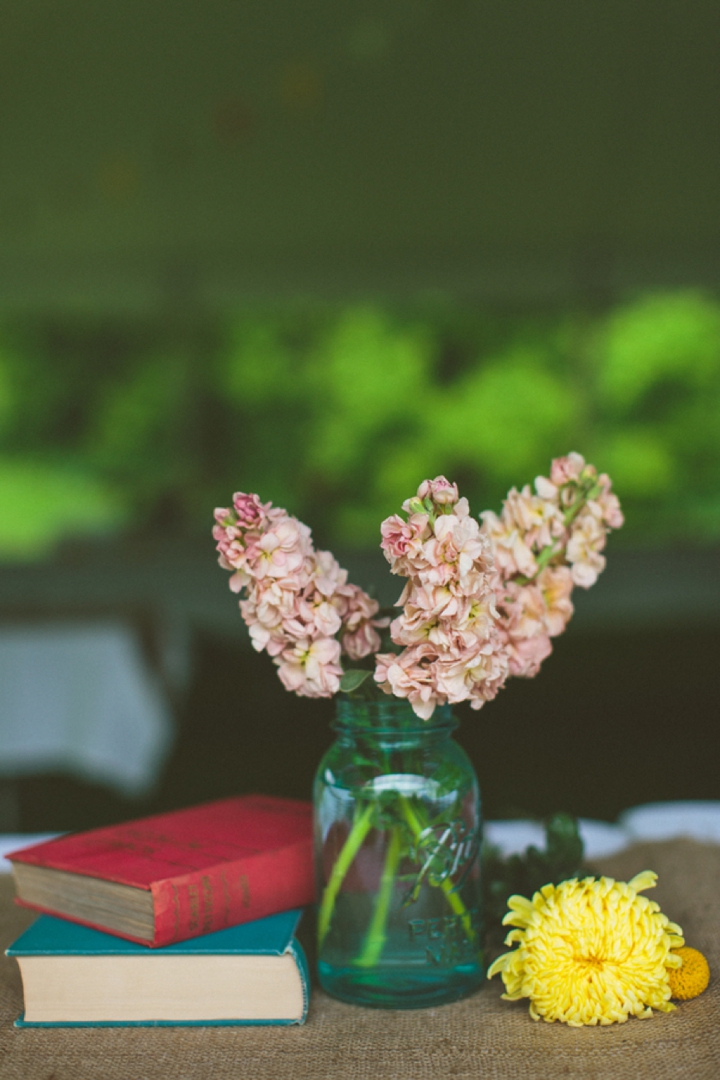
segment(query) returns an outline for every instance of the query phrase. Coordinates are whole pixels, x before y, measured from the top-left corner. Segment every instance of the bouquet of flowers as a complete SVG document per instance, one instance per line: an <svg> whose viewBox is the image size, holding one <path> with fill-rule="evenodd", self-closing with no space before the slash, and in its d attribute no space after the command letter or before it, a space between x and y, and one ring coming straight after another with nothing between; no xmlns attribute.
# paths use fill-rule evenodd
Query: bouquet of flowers
<svg viewBox="0 0 720 1080"><path fill-rule="evenodd" d="M468 702L475 710L494 697L510 676L534 677L573 613L572 588L592 586L606 563L602 553L609 530L622 526L623 515L607 474L600 474L577 453L553 460L549 478L538 476L533 487L510 490L499 515L487 510L476 521L455 485L441 476L421 483L416 495L403 503L404 516L394 514L381 523L382 547L392 572L407 579L397 605L402 611L393 621L365 591L350 582L331 553L315 550L308 526L254 494L235 493L232 507L216 509L214 533L221 567L232 572L229 588L245 595L239 604L255 649L271 655L285 688L302 696L327 698L341 691L367 697L385 694L408 700L417 716L429 720L438 704Z"/></svg>
<svg viewBox="0 0 720 1080"><path fill-rule="evenodd" d="M480 819L477 783L470 761L448 736L454 724L448 707L466 700L476 710L495 697L510 676L534 677L573 613L572 588L591 586L604 566L606 533L624 522L609 479L573 452L552 462L550 475L509 493L499 516L489 510L475 519L456 485L441 476L421 483L416 494L381 524L381 546L392 571L406 580L395 610L381 611L376 600L351 582L331 553L314 549L308 526L254 494L236 493L232 507L216 509L214 533L222 567L228 570L255 648L271 655L285 688L307 697L329 697L342 692L339 713L351 721L318 768L315 788L320 904L318 922L320 979L326 989L345 1000L404 1007L440 1003L472 991L483 978L479 853Z"/></svg>

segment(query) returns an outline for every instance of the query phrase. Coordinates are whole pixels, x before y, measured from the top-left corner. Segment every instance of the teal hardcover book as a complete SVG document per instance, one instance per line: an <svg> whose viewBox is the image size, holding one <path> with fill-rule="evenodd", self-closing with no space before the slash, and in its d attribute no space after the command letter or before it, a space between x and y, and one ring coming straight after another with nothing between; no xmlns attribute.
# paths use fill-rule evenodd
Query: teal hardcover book
<svg viewBox="0 0 720 1080"><path fill-rule="evenodd" d="M15 1026L64 1026L296 1024L305 1022L309 1000L309 978L305 955L294 934L303 911L295 909L153 950L134 942L55 917L42 916L7 949L7 955L18 958L25 996L25 1011Z"/></svg>

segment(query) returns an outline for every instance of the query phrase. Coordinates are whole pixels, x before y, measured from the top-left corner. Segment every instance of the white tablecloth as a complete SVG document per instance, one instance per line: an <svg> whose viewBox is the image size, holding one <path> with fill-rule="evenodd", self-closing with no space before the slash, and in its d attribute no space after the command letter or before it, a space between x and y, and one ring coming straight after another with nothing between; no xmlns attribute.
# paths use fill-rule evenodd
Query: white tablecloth
<svg viewBox="0 0 720 1080"><path fill-rule="evenodd" d="M668 840L684 837L706 842L720 843L720 801L674 801L642 805L623 811L616 824L580 818L579 825L585 848L585 857L592 860L606 857L622 850L634 842ZM504 856L524 851L529 845L544 848L544 829L540 823L524 820L486 821L484 833L486 841L499 848Z"/></svg>
<svg viewBox="0 0 720 1080"><path fill-rule="evenodd" d="M585 857L590 860L599 859L620 851L634 842L656 840L667 840L682 837L720 844L720 801L679 801L638 806L624 812L616 825L581 818L580 829L585 845ZM539 848L544 848L544 830L540 824L526 820L490 821L485 823L485 838L499 848L505 856L523 851L532 844ZM3 857L6 853L51 838L51 834L37 835L0 835L0 873L11 871L11 864Z"/></svg>
<svg viewBox="0 0 720 1080"><path fill-rule="evenodd" d="M121 622L82 624L72 622L29 627L17 626L0 629L0 777L9 778L57 770L115 788L125 794L140 794L151 788L170 745L173 731L171 712L158 681L145 662L133 630Z"/></svg>

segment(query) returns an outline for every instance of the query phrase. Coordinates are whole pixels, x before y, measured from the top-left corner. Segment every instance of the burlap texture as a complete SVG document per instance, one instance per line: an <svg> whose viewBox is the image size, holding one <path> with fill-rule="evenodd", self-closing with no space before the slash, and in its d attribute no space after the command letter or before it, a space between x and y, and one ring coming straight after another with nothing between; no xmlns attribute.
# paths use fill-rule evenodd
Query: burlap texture
<svg viewBox="0 0 720 1080"><path fill-rule="evenodd" d="M558 1024L532 1023L525 1004L501 1002L499 978L471 998L451 1006L412 1012L360 1009L333 1001L316 989L307 1024L301 1028L14 1029L12 1023L22 1009L21 984L16 962L3 956L0 965L0 1074L1 1080L157 1080L177 1076L187 1080L423 1080L439 1077L455 1080L557 1080L568 1076L592 1080L720 1080L720 980L716 975L706 993L669 1014L606 1028L571 1029ZM624 881L646 867L658 871L661 883L653 894L669 917L681 923L688 942L704 951L713 971L720 974L720 847L683 841L637 846L598 865L600 870ZM0 878L0 946L4 949L31 920L30 914L11 904L12 882Z"/></svg>

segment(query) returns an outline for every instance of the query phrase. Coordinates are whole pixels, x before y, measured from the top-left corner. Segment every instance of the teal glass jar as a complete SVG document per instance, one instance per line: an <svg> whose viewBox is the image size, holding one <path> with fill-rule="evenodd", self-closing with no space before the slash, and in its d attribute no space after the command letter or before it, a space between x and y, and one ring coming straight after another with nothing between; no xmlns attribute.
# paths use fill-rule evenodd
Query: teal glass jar
<svg viewBox="0 0 720 1080"><path fill-rule="evenodd" d="M429 722L417 718L407 702L394 699L368 702L340 698L334 725L338 737L319 764L314 787L316 867L318 884L318 963L320 983L328 993L347 1002L385 1008L421 1008L454 1001L476 990L484 980L480 863L481 818L478 784L470 759L451 736L456 724L449 706L437 707Z"/></svg>

